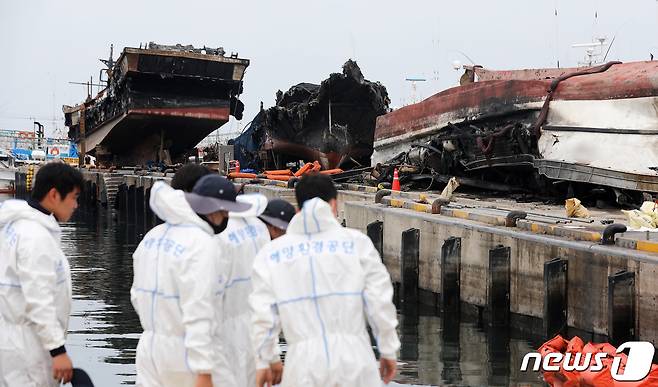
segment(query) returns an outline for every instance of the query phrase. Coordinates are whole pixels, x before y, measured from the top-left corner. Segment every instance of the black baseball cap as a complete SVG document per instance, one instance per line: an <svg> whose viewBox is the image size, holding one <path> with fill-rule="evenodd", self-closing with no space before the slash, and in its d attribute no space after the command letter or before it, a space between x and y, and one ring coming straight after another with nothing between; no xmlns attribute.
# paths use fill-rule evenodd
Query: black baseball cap
<svg viewBox="0 0 658 387"><path fill-rule="evenodd" d="M223 211L240 212L248 210L252 205L236 201L237 193L234 186L230 181L223 177L218 175L211 174L202 177L197 181L191 193L185 193L185 197L188 203L195 213L205 215L218 211Z"/></svg>
<svg viewBox="0 0 658 387"><path fill-rule="evenodd" d="M295 207L287 201L282 199L274 199L269 201L265 210L259 217L263 221L273 226L283 230L287 229L289 223L295 214Z"/></svg>

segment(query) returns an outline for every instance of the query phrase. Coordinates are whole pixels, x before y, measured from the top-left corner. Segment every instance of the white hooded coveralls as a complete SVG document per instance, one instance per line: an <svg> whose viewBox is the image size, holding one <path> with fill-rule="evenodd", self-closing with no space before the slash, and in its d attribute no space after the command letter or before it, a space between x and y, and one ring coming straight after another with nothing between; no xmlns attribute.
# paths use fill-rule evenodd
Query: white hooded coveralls
<svg viewBox="0 0 658 387"><path fill-rule="evenodd" d="M131 301L138 315L144 331L139 340L136 357L137 386L151 387L160 386L194 386L197 374L203 373L210 374L216 361L215 348L212 341L212 336L218 315L213 305L213 294L219 289L216 261L217 247L213 240L213 230L207 223L193 212L184 197L183 191L175 190L162 182L157 182L151 189L150 206L156 215L166 222L155 227L146 234L133 255L134 279L131 291Z"/></svg>
<svg viewBox="0 0 658 387"><path fill-rule="evenodd" d="M0 208L0 386L5 387L59 386L52 376L52 361L49 351L61 347L65 342L71 306L71 279L68 261L60 247L60 228L55 218L30 207L27 202L20 200L6 200Z"/></svg>
<svg viewBox="0 0 658 387"><path fill-rule="evenodd" d="M282 386L382 386L376 361L366 329L366 316L376 338L379 351L384 358L395 359L400 344L396 331L397 321L395 308L392 302L393 290L389 275L370 239L359 231L341 227L328 204L319 198L306 201L301 211L293 217L285 235L267 244L255 259L252 276L253 292L249 300L252 311L252 341L256 355L257 369L266 368L277 354L277 339L281 329L288 344Z"/></svg>
<svg viewBox="0 0 658 387"><path fill-rule="evenodd" d="M253 262L257 254L264 245L270 241L269 233L266 225L257 217L262 214L267 205L267 198L260 194L245 194L237 197L238 201L248 203L252 206L248 211L236 213L230 212L227 228L217 237L221 246L221 261L220 276L225 276L225 288L216 296L222 307L222 328L215 336L215 340L220 343L223 350L222 358L226 363L217 367L213 375L214 379L226 381L226 386L255 386L255 374L256 370L250 337L251 314L248 304L248 298L252 290L251 279Z"/></svg>

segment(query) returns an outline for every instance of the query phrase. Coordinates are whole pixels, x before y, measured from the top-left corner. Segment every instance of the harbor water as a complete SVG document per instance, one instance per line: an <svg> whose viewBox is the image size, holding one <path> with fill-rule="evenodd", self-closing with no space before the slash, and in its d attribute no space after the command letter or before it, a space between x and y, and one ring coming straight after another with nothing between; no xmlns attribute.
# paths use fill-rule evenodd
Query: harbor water
<svg viewBox="0 0 658 387"><path fill-rule="evenodd" d="M132 253L145 233L145 228L102 208L78 210L71 221L62 225L62 246L70 261L73 281L73 304L67 347L75 366L85 369L92 377L96 386L108 387L135 383L135 351L141 330L138 318L131 305L129 293L132 280ZM444 385L459 386L500 385L543 385L539 373L520 373L518 369L523 355L542 344L540 339L527 337L508 331L493 331L483 328L475 321L460 321L458 316L439 316L421 312L399 315L400 324L399 329L402 346L399 359L399 370L394 384L432 386Z"/></svg>

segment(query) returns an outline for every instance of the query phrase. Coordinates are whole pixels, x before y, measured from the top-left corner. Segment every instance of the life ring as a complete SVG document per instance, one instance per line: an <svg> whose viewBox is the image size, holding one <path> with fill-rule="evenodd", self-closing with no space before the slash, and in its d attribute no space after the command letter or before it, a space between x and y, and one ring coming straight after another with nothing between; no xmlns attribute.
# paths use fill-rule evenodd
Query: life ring
<svg viewBox="0 0 658 387"><path fill-rule="evenodd" d="M50 152L49 152L52 156L56 156L60 153L58 148L56 147L52 147L54 148L50 148Z"/></svg>

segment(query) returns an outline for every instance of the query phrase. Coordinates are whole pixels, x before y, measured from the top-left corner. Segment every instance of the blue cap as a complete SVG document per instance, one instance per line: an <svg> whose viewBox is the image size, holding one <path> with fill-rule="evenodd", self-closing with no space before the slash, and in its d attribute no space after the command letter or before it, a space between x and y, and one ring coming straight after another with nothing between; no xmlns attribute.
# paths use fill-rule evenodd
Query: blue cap
<svg viewBox="0 0 658 387"><path fill-rule="evenodd" d="M289 223L295 214L295 207L287 201L282 199L274 199L269 202L265 210L259 217L260 219L269 224L282 230L286 230Z"/></svg>
<svg viewBox="0 0 658 387"><path fill-rule="evenodd" d="M252 205L236 201L237 193L234 186L230 181L223 177L218 175L211 174L202 177L197 181L191 193L185 193L185 197L191 208L198 214L205 215L219 211L223 211L240 212L248 210Z"/></svg>

